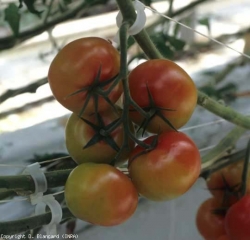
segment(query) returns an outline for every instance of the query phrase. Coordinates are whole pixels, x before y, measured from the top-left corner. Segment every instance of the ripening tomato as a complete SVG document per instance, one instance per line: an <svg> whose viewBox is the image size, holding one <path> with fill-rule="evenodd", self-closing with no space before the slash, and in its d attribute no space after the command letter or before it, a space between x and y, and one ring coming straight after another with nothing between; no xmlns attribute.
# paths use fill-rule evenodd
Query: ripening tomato
<svg viewBox="0 0 250 240"><path fill-rule="evenodd" d="M123 125L121 124L116 128L106 137L100 134L101 129L104 129L118 119L119 119L120 115L111 110L100 113L100 116L103 122L103 126L100 126L97 118L95 114L90 116L85 116L84 119L78 117L77 114L73 113L68 120L65 131L66 147L70 155L76 163L81 164L86 162L105 163L109 163L113 160L123 143L124 131ZM124 151L117 162L117 164L123 163L129 156L130 151L128 149L124 149ZM86 148L83 147L94 137L99 141ZM130 140L129 145L131 152L134 147L134 142ZM116 149L108 144L112 141L118 149ZM133 126L131 121L131 131L133 131ZM85 122L86 120L90 123Z"/></svg>
<svg viewBox="0 0 250 240"><path fill-rule="evenodd" d="M199 208L196 217L196 222L197 228L201 235L206 239L211 240L215 240L222 235L226 234L224 226L224 223L225 217L221 215L215 214L212 211L221 207L221 203L218 199L214 198L210 198L203 202Z"/></svg>
<svg viewBox="0 0 250 240"><path fill-rule="evenodd" d="M194 183L200 174L201 162L199 151L193 141L186 135L180 132L171 131L169 132L165 132L159 135L157 143L154 149L146 153L143 153L144 148L137 146L130 155L128 168L131 179L139 193L149 199L157 201L162 201L175 198L185 193ZM150 145L156 136L152 136L143 141Z"/></svg>
<svg viewBox="0 0 250 240"><path fill-rule="evenodd" d="M213 195L217 198L223 199L226 190L236 191L240 189L241 184L241 180L244 162L243 161L239 161L239 162L234 163L227 166L211 174L207 180L207 184L208 188ZM232 196L228 197L228 201L230 205L234 204L238 200L236 195L230 195ZM247 188L247 193L250 193L250 168L248 169Z"/></svg>
<svg viewBox="0 0 250 240"><path fill-rule="evenodd" d="M220 236L217 240L230 240L230 238L226 235L222 235L224 236Z"/></svg>
<svg viewBox="0 0 250 240"><path fill-rule="evenodd" d="M119 72L120 64L119 52L114 48L110 42L98 37L88 37L86 38L81 38L71 42L64 47L55 57L50 66L48 74L48 79L50 87L54 96L57 100L60 103L69 110L79 114L85 102L87 96L87 92L81 92L73 96L67 97L71 94L85 87L92 85L98 74L99 69L101 70L99 82L102 83L116 76ZM115 103L121 95L122 91L122 86L120 82L112 91L109 95L109 98L111 102ZM94 100L91 96L91 98L84 113L86 115L95 112ZM99 96L98 101L98 109L104 111L109 105L104 99L103 97ZM110 84L104 87L105 90Z"/></svg>
<svg viewBox="0 0 250 240"><path fill-rule="evenodd" d="M178 129L188 122L196 106L197 100L197 90L193 81L187 73L182 68L172 61L164 59L155 59L153 60L149 60L141 64L131 71L129 78L129 85L131 97L140 107L145 108L150 106L148 90L151 93L155 107L154 108L146 109L146 111L157 111L170 121L173 126ZM171 127L158 115L154 115L147 128L148 132L157 133L171 129ZM139 113L131 109L130 114L131 120L140 126L145 118L139 114ZM164 110L158 110L161 108L168 108L174 111Z"/></svg>
<svg viewBox="0 0 250 240"><path fill-rule="evenodd" d="M231 206L227 212L225 219L225 227L228 237L229 235L230 240L249 240L250 238L250 195L245 195L245 196L241 198L238 202Z"/></svg>
<svg viewBox="0 0 250 240"><path fill-rule="evenodd" d="M84 163L78 166L70 173L65 186L65 198L67 206L74 216L80 219L96 225L107 226L112 226L120 224L132 216L136 209L138 201L138 195L136 190L129 178L117 169L107 164Z"/></svg>

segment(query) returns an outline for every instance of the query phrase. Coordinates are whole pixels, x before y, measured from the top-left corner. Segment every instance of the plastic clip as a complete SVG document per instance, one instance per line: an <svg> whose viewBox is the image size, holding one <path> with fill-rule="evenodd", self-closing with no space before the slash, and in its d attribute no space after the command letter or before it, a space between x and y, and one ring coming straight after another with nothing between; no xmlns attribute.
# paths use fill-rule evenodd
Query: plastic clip
<svg viewBox="0 0 250 240"><path fill-rule="evenodd" d="M36 199L36 201L33 201L33 204L36 204L35 213L36 215L45 213L46 207L47 206L50 208L52 217L50 222L49 224L44 226L45 231L48 236L56 235L57 233L57 224L59 224L62 219L62 210L61 206L57 200L56 202L56 200L52 194L49 194Z"/></svg>
<svg viewBox="0 0 250 240"><path fill-rule="evenodd" d="M38 163L33 163L35 164L28 165L24 170L22 174L24 175L29 174L33 179L35 186L35 191L34 193L30 195L30 201L32 205L36 205L35 210L35 215L41 214L45 213L46 207L47 206L50 208L52 216L51 220L49 224L44 226L46 234L52 236L50 235L55 235L57 234L57 230L56 225L61 222L62 216L62 210L61 206L58 201L57 202L52 194L46 195L44 197L43 193L47 191L47 180L44 173L41 169L41 165Z"/></svg>
<svg viewBox="0 0 250 240"><path fill-rule="evenodd" d="M29 165L25 168L22 174L25 175L31 175L32 178L34 182L35 186L35 192L29 196L32 198L42 194L47 191L47 180L44 173L41 169L41 165L40 164L36 162L36 163Z"/></svg>
<svg viewBox="0 0 250 240"><path fill-rule="evenodd" d="M146 22L146 15L144 11L145 7L145 5L139 1L137 0L135 0L134 3L135 10L137 11L137 16L135 21L128 31L129 35L135 35L139 33L144 27ZM116 23L118 27L120 27L122 23L123 18L121 12L119 11L117 16L116 19ZM115 42L118 44L120 43L119 35L119 31L118 31L115 36L113 40Z"/></svg>

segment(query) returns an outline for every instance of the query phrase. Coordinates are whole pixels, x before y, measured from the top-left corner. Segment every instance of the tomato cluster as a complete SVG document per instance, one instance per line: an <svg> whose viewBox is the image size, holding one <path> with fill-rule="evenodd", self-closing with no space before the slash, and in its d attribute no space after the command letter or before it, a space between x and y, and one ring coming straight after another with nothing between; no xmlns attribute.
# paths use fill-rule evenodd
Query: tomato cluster
<svg viewBox="0 0 250 240"><path fill-rule="evenodd" d="M240 197L241 193L242 185L241 181L243 168L243 160L229 165L211 174L206 182L207 186L213 197L202 203L197 212L196 221L197 227L202 236L207 240L246 240L250 239L250 188L250 177L247 178L246 185L246 194L242 197ZM247 176L249 176L250 170L249 168Z"/></svg>
<svg viewBox="0 0 250 240"><path fill-rule="evenodd" d="M193 185L200 173L201 163L199 151L193 141L186 134L176 131L189 120L195 108L197 100L197 93L195 85L187 73L180 67L172 61L160 59L149 60L132 70L127 79L119 76L120 62L119 53L110 42L100 38L91 37L79 39L68 44L57 54L50 67L48 77L51 89L56 99L65 107L72 111L65 130L66 146L70 155L78 165L70 174L65 185L65 198L68 208L78 218L102 226L111 226L119 224L126 220L135 212L139 194L154 201L162 201L175 198L185 193ZM136 137L134 128L136 124L145 131L155 134L142 141ZM125 90L130 93L124 95L124 104L122 109L115 104ZM126 171L113 167L126 162L128 160L128 167ZM123 89L123 81L128 81L127 89ZM129 104L125 104L125 97L129 97Z"/></svg>

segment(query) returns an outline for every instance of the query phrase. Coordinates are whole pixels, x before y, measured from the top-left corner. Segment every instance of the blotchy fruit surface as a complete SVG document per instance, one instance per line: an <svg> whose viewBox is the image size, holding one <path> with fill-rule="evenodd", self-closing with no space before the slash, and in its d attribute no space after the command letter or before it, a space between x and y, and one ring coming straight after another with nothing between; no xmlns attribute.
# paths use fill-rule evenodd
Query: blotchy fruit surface
<svg viewBox="0 0 250 240"><path fill-rule="evenodd" d="M100 82L104 82L114 77L118 74L120 66L120 57L118 52L112 45L112 44L104 39L95 37L89 37L87 38L82 38L71 42L64 47L56 56L52 62L49 69L48 76L50 87L55 98L60 103L66 108L78 114L80 113L86 99L86 92L81 92L73 96L67 97L71 94L85 87L92 85L98 74L99 69L101 69L100 78ZM109 95L109 99L114 103L118 100L122 92L122 88L121 84L118 84ZM109 105L102 97L98 97L98 110L106 110ZM84 113L86 115L94 112L95 108L93 98L91 98Z"/></svg>
<svg viewBox="0 0 250 240"><path fill-rule="evenodd" d="M174 111L162 110L160 111L163 116L168 119L175 128L178 129L188 122L196 106L197 100L197 92L195 84L188 74L179 66L175 63L169 60L163 59L155 59L153 60L149 60L139 65L134 69L131 72L129 76L129 84L131 96L136 103L141 107L149 107L149 102L148 89L151 94L156 106L162 108L168 108ZM171 129L171 127L158 116L154 116L147 128L148 132L157 133ZM131 120L140 126L144 119L137 111L130 111Z"/></svg>
<svg viewBox="0 0 250 240"><path fill-rule="evenodd" d="M72 171L67 180L65 188L65 198L67 206L74 216L80 219L96 225L107 226L112 226L120 224L132 216L136 209L138 201L138 193L128 177L114 167L106 164L85 163L78 166Z"/></svg>
<svg viewBox="0 0 250 240"><path fill-rule="evenodd" d="M141 154L144 149L138 145L131 153L129 160L129 167L128 167L130 176L139 193L149 199L157 201L162 201L175 198L185 193L194 183L200 174L201 162L199 151L193 141L186 135L180 132L171 131L163 133L158 136L158 142L154 149L147 153ZM156 136L152 136L143 141L150 145Z"/></svg>

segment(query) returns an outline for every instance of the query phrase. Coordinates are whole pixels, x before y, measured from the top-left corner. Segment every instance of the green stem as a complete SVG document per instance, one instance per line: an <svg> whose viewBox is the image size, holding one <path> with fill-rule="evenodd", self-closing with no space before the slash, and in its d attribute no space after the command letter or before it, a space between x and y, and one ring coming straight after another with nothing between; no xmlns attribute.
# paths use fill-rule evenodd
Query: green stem
<svg viewBox="0 0 250 240"><path fill-rule="evenodd" d="M199 91L198 94L198 104L203 107L209 111L214 113L219 116L237 125L245 128L250 130L250 119L247 117L237 112L231 108L224 106L208 97L207 95ZM156 47L155 47L145 30L142 30L141 32L134 36L135 39L147 56L151 59L163 58L163 57ZM131 0L123 1L125 0L116 0L119 7L123 16L124 21L129 20L127 21L135 20L136 14Z"/></svg>
<svg viewBox="0 0 250 240"><path fill-rule="evenodd" d="M121 56L122 60L121 63L124 67L122 71L123 71L123 76L125 76L122 80L124 92L123 116L124 126L124 134L125 136L124 141L127 145L128 142L128 138L130 138L138 144L144 148L148 148L150 146L137 139L130 130L129 109L130 105L135 102L131 98L128 81L127 55L127 30L129 26L129 24L125 22L122 24L124 25L124 29L123 30L121 26L120 33L120 40ZM147 115L140 107L140 112L143 112L143 116Z"/></svg>
<svg viewBox="0 0 250 240"><path fill-rule="evenodd" d="M44 18L43 24L46 25L48 19L50 15L52 8L52 7L54 0L50 0L50 2L48 8L48 9Z"/></svg>
<svg viewBox="0 0 250 240"><path fill-rule="evenodd" d="M237 127L239 126L235 127L210 151L205 155L202 158L202 162L203 164L209 162L209 164L213 162L219 158L224 154L230 149L233 147L233 146L238 140L247 130L241 127Z"/></svg>
<svg viewBox="0 0 250 240"><path fill-rule="evenodd" d="M204 177L202 178L206 179L213 173L231 164L239 161L243 159L246 154L246 149L245 149L238 151L232 154L228 155L224 157L222 157L216 161L213 165L202 169L200 176L200 177Z"/></svg>
<svg viewBox="0 0 250 240"><path fill-rule="evenodd" d="M51 219L51 212L46 213L30 217L24 218L20 220L10 221L4 222L0 222L0 233L2 234L9 235L16 234L28 231L29 230L41 227L50 223ZM71 218L73 218L73 216L71 212L70 212L68 208L64 207L63 209L62 207L63 215L62 219Z"/></svg>
<svg viewBox="0 0 250 240"><path fill-rule="evenodd" d="M6 189L13 190L21 192L28 192L25 194L30 194L34 192L35 190L35 185L33 180L31 176L29 175L18 175L16 176L1 176L0 179L0 188L4 188ZM69 169L67 170L63 170L53 171L45 173L48 185L48 188L51 188L60 186L64 186L69 174L72 170L73 169Z"/></svg>
<svg viewBox="0 0 250 240"><path fill-rule="evenodd" d="M243 169L242 176L242 187L241 196L243 197L246 193L247 187L248 171L249 164L250 154L250 141L249 139L247 146L246 154L245 156Z"/></svg>
<svg viewBox="0 0 250 240"><path fill-rule="evenodd" d="M174 0L169 0L169 5L168 14L166 15L171 16L173 12L173 6Z"/></svg>
<svg viewBox="0 0 250 240"><path fill-rule="evenodd" d="M201 92L199 92L198 95L198 104L209 111L234 124L242 127L248 129L250 129L250 118L239 113L233 109L229 107L223 105L212 99L205 94Z"/></svg>
<svg viewBox="0 0 250 240"><path fill-rule="evenodd" d="M6 199L7 198L16 196L18 194L16 192L12 190L0 189L0 200Z"/></svg>

